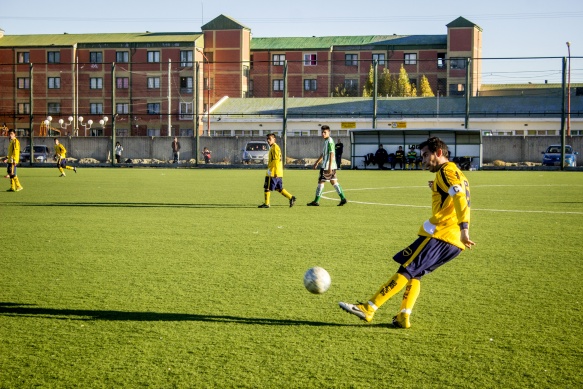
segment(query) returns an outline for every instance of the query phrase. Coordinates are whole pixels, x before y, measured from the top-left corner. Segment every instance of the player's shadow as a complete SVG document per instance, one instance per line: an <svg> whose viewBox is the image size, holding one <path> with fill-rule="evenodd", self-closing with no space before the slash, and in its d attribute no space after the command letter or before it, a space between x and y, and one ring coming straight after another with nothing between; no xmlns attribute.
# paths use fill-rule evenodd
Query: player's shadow
<svg viewBox="0 0 583 389"><path fill-rule="evenodd" d="M258 205L227 204L223 203L212 204L178 203L163 203L123 202L54 202L42 203L24 202L14 202L10 204L21 206L42 207L107 207L116 208L120 207L135 208L256 208ZM11 203L3 203L7 205Z"/></svg>
<svg viewBox="0 0 583 389"><path fill-rule="evenodd" d="M12 316L35 317L60 320L102 321L108 321L165 322L183 321L204 322L235 323L258 325L283 326L307 326L350 327L358 324L348 324L303 320L240 317L236 316L222 315L205 315L181 313L139 312L135 312L108 310L57 309L37 307L35 304L24 304L5 302L0 302L0 316Z"/></svg>

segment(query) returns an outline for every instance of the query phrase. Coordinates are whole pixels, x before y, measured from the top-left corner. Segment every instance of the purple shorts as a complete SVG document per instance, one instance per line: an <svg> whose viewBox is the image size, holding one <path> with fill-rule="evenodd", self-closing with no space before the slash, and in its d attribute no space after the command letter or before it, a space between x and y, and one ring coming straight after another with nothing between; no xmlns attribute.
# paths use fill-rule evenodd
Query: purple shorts
<svg viewBox="0 0 583 389"><path fill-rule="evenodd" d="M264 186L264 190L265 192L272 191L276 190L279 191L283 190L283 182L281 177L272 177L266 176L265 179Z"/></svg>
<svg viewBox="0 0 583 389"><path fill-rule="evenodd" d="M450 261L460 254L462 250L458 247L449 243L437 239L421 236L412 243L412 244L395 255L393 259L402 266L398 269L398 273L402 274L408 278L419 278L430 273L439 267Z"/></svg>

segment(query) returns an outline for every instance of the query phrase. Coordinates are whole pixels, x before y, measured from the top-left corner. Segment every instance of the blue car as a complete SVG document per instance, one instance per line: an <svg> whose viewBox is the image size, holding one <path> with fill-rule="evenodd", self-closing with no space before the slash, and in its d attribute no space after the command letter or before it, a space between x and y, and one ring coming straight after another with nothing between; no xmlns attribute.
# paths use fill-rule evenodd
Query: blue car
<svg viewBox="0 0 583 389"><path fill-rule="evenodd" d="M561 145L550 145L545 152L541 153L543 154L542 165L545 166L561 166ZM565 149L565 165L571 167L577 167L576 157L579 153L573 151L572 147L566 144Z"/></svg>

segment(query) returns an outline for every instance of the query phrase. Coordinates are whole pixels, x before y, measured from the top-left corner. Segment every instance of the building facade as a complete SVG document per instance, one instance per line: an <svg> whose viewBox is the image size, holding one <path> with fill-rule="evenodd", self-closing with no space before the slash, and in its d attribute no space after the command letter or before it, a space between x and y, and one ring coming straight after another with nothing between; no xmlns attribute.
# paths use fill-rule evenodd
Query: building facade
<svg viewBox="0 0 583 389"><path fill-rule="evenodd" d="M447 34L285 38L252 38L251 29L222 14L200 28L202 32L34 35L7 35L0 29L0 124L26 134L32 129L34 135L110 136L114 133L119 136L189 136L211 132L213 109L223 98L282 97L285 89L290 97L329 97L340 87L360 95L373 63L379 71L387 68L391 74L397 74L403 65L414 85L426 76L433 92L442 96L463 96L466 92L466 83L470 79L473 95L479 90L481 69L478 61L467 61L481 56L482 31L480 27L461 17L447 24Z"/></svg>

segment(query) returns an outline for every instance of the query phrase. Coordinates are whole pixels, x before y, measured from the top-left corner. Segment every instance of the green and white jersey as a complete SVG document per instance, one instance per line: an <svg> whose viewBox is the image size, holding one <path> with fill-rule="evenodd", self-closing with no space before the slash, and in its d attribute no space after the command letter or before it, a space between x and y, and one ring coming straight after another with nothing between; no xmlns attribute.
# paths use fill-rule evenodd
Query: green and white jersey
<svg viewBox="0 0 583 389"><path fill-rule="evenodd" d="M335 158L331 158L331 154L335 152L335 143L332 137L329 137L325 140L322 154L323 156L321 167L327 171L329 162L331 159L331 170L336 170L337 166Z"/></svg>

